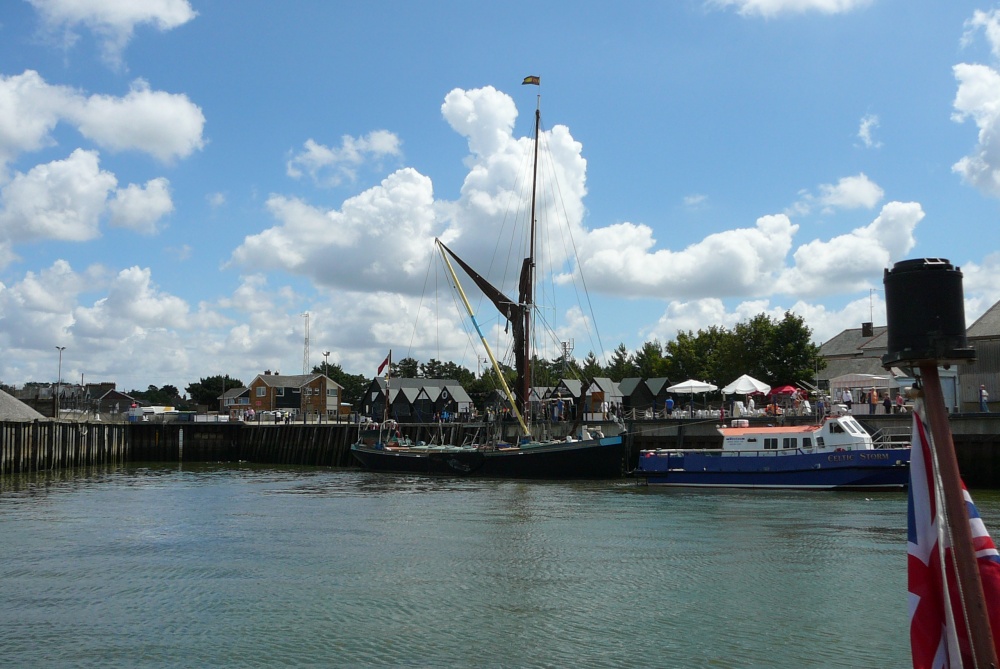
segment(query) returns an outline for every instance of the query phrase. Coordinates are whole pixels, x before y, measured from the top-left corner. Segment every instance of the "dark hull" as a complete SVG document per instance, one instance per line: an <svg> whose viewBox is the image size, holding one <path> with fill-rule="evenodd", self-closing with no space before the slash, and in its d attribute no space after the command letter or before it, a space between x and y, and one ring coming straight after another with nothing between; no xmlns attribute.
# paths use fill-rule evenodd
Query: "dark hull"
<svg viewBox="0 0 1000 669"><path fill-rule="evenodd" d="M722 455L718 452L690 451L674 451L641 456L636 474L652 485L691 487L777 488L812 489L899 490L908 486L910 448L826 453L804 453L780 455Z"/></svg>
<svg viewBox="0 0 1000 669"><path fill-rule="evenodd" d="M561 442L518 449L486 451L467 449L447 451L401 450L389 450L358 444L352 446L352 454L364 469L372 471L494 478L571 480L580 479L619 479L623 474L625 450L620 437L608 437L597 440L565 443Z"/></svg>

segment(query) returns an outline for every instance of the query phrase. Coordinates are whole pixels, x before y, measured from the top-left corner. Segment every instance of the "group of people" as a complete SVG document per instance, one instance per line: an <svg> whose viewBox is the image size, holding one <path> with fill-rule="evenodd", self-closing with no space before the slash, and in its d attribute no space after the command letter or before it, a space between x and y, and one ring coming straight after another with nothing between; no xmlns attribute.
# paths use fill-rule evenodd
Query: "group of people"
<svg viewBox="0 0 1000 669"><path fill-rule="evenodd" d="M904 412L905 398L901 392L893 399L888 391L881 393L874 387L867 391L863 391L859 403L868 405L868 413L871 415L878 413L878 407L881 403L885 414L896 413L896 414ZM853 411L852 407L854 402L852 393L850 389L845 388L841 394L840 401L846 406L849 413Z"/></svg>

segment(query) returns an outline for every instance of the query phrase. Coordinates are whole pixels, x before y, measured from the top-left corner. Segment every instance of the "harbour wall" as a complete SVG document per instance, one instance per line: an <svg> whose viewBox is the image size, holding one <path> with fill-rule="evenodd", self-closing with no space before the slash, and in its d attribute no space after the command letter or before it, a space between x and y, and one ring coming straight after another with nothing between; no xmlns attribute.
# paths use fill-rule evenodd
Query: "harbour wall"
<svg viewBox="0 0 1000 669"><path fill-rule="evenodd" d="M123 424L91 423L35 420L37 421L0 421L0 474L20 473L94 466L123 464L128 461L129 439L128 426Z"/></svg>
<svg viewBox="0 0 1000 669"><path fill-rule="evenodd" d="M258 464L355 467L349 446L358 438L357 424L288 424L184 423L176 422L120 424L35 421L31 422L0 422L0 474L50 470L84 466L144 462L248 462ZM950 422L960 469L967 486L1000 488L1000 413L990 414L952 414ZM630 470L635 467L640 449L669 448L721 448L721 438L716 429L718 421L660 419L630 422L625 440ZM401 433L414 441L461 443L474 440L484 429L484 424L401 424ZM859 415L855 416L873 435L908 435L911 425L909 415ZM592 424L609 436L618 433L614 423ZM775 419L753 418L750 424L771 424ZM806 417L786 417L785 422L812 422Z"/></svg>

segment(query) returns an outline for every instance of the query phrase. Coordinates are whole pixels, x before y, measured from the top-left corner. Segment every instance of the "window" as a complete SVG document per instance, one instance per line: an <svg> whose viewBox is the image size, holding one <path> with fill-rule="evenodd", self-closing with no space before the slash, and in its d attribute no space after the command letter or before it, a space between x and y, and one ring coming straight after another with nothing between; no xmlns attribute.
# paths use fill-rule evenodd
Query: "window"
<svg viewBox="0 0 1000 669"><path fill-rule="evenodd" d="M802 447L805 449L809 449L812 447L811 438L807 437L804 437Z"/></svg>
<svg viewBox="0 0 1000 669"><path fill-rule="evenodd" d="M778 442L777 438L764 438L764 448L767 450L777 450L778 446Z"/></svg>
<svg viewBox="0 0 1000 669"><path fill-rule="evenodd" d="M782 447L785 449L792 449L797 448L797 439L793 437L784 437Z"/></svg>
<svg viewBox="0 0 1000 669"><path fill-rule="evenodd" d="M256 389L256 396L259 397L265 397L267 393L267 390L265 386L258 386Z"/></svg>
<svg viewBox="0 0 1000 669"><path fill-rule="evenodd" d="M276 389L276 394L279 398L284 396L284 387L279 387L277 388Z"/></svg>

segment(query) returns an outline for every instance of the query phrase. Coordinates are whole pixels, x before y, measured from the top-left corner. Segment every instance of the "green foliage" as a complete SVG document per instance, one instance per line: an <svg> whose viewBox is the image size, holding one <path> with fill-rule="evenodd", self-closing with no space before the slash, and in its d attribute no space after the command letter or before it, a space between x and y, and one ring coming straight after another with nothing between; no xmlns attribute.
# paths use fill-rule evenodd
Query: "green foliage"
<svg viewBox="0 0 1000 669"><path fill-rule="evenodd" d="M133 390L128 391L128 395L136 399L140 399L149 404L155 406L172 406L179 410L186 410L191 408L197 402L192 398L189 402L180 397L178 389L171 385L166 385L160 388L154 385L149 385L145 391ZM215 404L217 407L217 400Z"/></svg>
<svg viewBox="0 0 1000 669"><path fill-rule="evenodd" d="M313 368L312 372L323 374L343 387L340 401L358 407L362 402L364 394L370 382L370 378L363 375L353 375L345 372L339 364L325 362Z"/></svg>
<svg viewBox="0 0 1000 669"><path fill-rule="evenodd" d="M614 381L620 381L623 379L638 376L638 369L623 342L621 343L616 350L612 353L610 362L607 368L607 376Z"/></svg>
<svg viewBox="0 0 1000 669"><path fill-rule="evenodd" d="M187 386L186 391L192 403L217 408L221 397L225 390L244 386L243 381L224 375L217 375L204 378ZM163 388L172 388L170 385Z"/></svg>
<svg viewBox="0 0 1000 669"><path fill-rule="evenodd" d="M584 361L584 363L580 371L583 378L590 380L596 377L603 377L607 376L606 371L597 358L594 352L590 351Z"/></svg>
<svg viewBox="0 0 1000 669"><path fill-rule="evenodd" d="M668 361L664 356L664 350L658 339L650 342L645 342L641 348L633 355L633 362L637 371L636 376L646 379L653 378L659 378L667 376Z"/></svg>
<svg viewBox="0 0 1000 669"><path fill-rule="evenodd" d="M391 368L391 376L398 378L419 378L419 365L417 360L411 357L407 357L397 363L392 363Z"/></svg>

